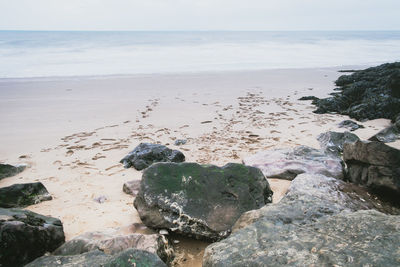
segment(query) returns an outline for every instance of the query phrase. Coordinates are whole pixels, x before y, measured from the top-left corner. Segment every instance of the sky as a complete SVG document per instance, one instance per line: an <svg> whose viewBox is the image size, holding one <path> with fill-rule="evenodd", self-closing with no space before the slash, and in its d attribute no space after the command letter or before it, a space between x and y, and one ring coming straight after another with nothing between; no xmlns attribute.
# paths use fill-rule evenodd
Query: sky
<svg viewBox="0 0 400 267"><path fill-rule="evenodd" d="M400 30L400 0L0 0L0 30Z"/></svg>

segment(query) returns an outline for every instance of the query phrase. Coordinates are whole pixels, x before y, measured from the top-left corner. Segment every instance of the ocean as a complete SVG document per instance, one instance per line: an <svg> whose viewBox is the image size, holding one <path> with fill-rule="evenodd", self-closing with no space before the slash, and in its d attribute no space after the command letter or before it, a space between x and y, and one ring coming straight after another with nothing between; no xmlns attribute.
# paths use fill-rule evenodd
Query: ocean
<svg viewBox="0 0 400 267"><path fill-rule="evenodd" d="M0 78L43 77L144 74L157 73L170 73L216 71L261 70L265 69L339 67L375 65L386 62L400 61L400 31L392 31L372 32L368 31L322 32L233 32L229 31L195 32L74 32L0 31Z"/></svg>

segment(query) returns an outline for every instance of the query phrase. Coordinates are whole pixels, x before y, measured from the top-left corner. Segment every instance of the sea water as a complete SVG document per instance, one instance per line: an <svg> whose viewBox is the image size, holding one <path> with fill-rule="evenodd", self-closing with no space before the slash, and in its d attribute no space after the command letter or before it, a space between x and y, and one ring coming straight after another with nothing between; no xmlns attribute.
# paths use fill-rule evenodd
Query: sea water
<svg viewBox="0 0 400 267"><path fill-rule="evenodd" d="M391 31L373 32L369 31L319 32L246 32L223 31L201 32L114 32L0 31L0 78L39 77L110 75L195 72L212 71L231 71L288 68L305 68L365 66L400 60L400 31Z"/></svg>

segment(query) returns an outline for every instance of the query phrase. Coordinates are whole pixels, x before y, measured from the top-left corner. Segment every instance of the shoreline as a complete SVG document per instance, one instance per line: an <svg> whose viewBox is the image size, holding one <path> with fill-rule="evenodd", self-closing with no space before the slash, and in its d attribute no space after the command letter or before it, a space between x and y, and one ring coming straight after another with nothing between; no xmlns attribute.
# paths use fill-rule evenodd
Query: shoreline
<svg viewBox="0 0 400 267"><path fill-rule="evenodd" d="M141 142L161 143L184 153L188 161L221 166L229 162L241 162L242 158L262 150L303 145L318 148L317 135L330 130L342 132L346 129L336 127L338 123L349 118L344 115L311 113L315 108L310 101L298 101L300 97L313 94L318 97L328 97L335 87L333 81L342 74L335 68L319 69L294 69L203 74L156 75L119 78L58 81L48 81L0 83L0 124L4 126L0 138L1 142L0 161L10 163L26 163L30 166L22 173L0 181L0 187L18 183L42 181L54 199L30 206L28 210L62 219L67 240L85 232L117 227L127 227L141 223L133 204L133 197L122 192L122 184L128 181L141 179L141 172L131 169L124 169L118 161ZM390 120L379 119L363 123L366 128L354 131L361 139L366 139L387 126ZM278 201L285 193L291 182L277 179L268 179L275 193L274 202ZM187 139L187 144L179 146L174 145L175 139ZM107 199L103 203L97 203L94 199L103 196Z"/></svg>

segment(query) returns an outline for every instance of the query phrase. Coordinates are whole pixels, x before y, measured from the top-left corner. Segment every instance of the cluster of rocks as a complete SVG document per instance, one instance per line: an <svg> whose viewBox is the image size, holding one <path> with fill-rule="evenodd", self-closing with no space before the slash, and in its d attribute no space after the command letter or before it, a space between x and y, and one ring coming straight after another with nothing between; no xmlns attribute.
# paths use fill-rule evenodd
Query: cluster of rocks
<svg viewBox="0 0 400 267"><path fill-rule="evenodd" d="M314 97L303 98L303 100L313 100L313 104L317 106L315 113L337 113L349 116L358 120L368 120L380 118L385 118L394 120L400 112L400 61L393 63L389 63L359 71L355 71L353 74L340 76L335 82L338 88L334 89L338 92L331 93L332 97L321 99Z"/></svg>

